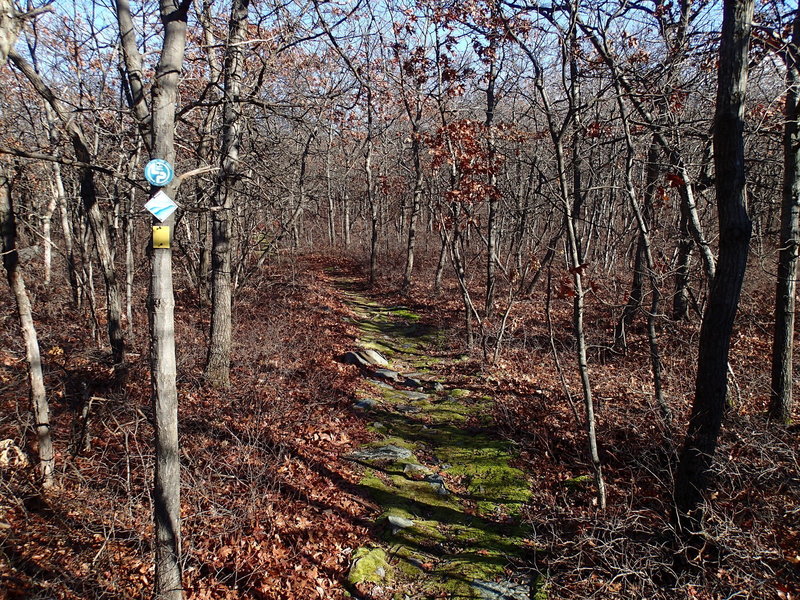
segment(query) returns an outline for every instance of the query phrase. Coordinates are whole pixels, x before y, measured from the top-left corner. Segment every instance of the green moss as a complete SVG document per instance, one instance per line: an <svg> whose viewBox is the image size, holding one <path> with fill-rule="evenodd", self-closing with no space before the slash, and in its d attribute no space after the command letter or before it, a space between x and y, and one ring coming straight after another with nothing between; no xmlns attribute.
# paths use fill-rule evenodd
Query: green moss
<svg viewBox="0 0 800 600"><path fill-rule="evenodd" d="M397 306L399 307L392 307L388 309L389 313L394 317L411 321L418 321L421 317L416 313L412 312L412 311L405 307Z"/></svg>
<svg viewBox="0 0 800 600"><path fill-rule="evenodd" d="M387 343L384 343L377 339L372 339L368 340L362 340L358 343L362 348L375 350L379 352L389 359L396 355L396 350Z"/></svg>
<svg viewBox="0 0 800 600"><path fill-rule="evenodd" d="M383 549L379 548L361 547L353 554L353 561L348 576L348 580L352 585L356 585L360 583L369 582L375 583L388 582L392 580L392 569L387 559L387 554Z"/></svg>
<svg viewBox="0 0 800 600"><path fill-rule="evenodd" d="M531 596L531 600L549 600L549 587L547 579L543 575L539 574L533 584L533 595Z"/></svg>
<svg viewBox="0 0 800 600"><path fill-rule="evenodd" d="M457 389L420 399L411 399L397 390L380 388L382 403L370 411L370 420L378 421L386 427L375 432L384 438L370 446L393 444L416 453L405 460L365 468L360 486L384 511L377 523L377 532L384 538L384 562L391 556L395 589L414 590L414 598L447 597L480 598L472 582L496 580L504 576L510 561L532 551L524 540L529 534L528 528L513 523L524 503L530 500L529 484L523 473L510 465L516 449L508 442L465 427L466 422L491 425L493 398L475 394L468 389ZM375 349L406 367L400 372L423 371L434 366L438 361L425 350L446 340L440 333L419 323L419 316L402 306L383 308L353 294L352 299L363 335L362 347ZM421 464L434 472L440 472L450 493L442 494L430 482L409 477L403 470L406 464ZM391 515L412 519L415 525L405 528L394 528L385 521ZM408 406L414 407L417 411L402 410ZM545 600L546 596L536 596L537 600Z"/></svg>
<svg viewBox="0 0 800 600"><path fill-rule="evenodd" d="M589 486L593 480L592 475L582 475L572 478L568 479L563 482L563 485L570 489L583 489Z"/></svg>

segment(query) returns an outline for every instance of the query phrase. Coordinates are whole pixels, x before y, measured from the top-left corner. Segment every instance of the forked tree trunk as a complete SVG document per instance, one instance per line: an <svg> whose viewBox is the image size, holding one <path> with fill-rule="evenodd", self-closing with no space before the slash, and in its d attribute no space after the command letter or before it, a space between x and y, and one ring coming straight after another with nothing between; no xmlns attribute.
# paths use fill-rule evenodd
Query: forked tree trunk
<svg viewBox="0 0 800 600"><path fill-rule="evenodd" d="M724 4L717 98L714 127L714 149L715 179L719 225L719 258L701 327L694 403L675 481L676 517L683 531L696 535L700 533L703 495L708 485L710 468L713 460L726 404L728 361L731 334L745 272L752 225L746 210L745 199L746 195L744 161L743 118L748 66L748 50L753 10L753 0L726 0Z"/></svg>
<svg viewBox="0 0 800 600"><path fill-rule="evenodd" d="M16 225L11 196L10 182L3 165L0 163L0 228L2 228L2 255L8 281L16 302L19 321L26 349L30 387L30 394L38 443L39 467L40 482L45 489L53 486L54 454L50 432L49 409L42 370L40 353L37 335L33 320L31 306L22 274L18 265L18 254L16 248Z"/></svg>
<svg viewBox="0 0 800 600"><path fill-rule="evenodd" d="M784 153L784 173L777 283L776 290L775 321L772 355L772 379L769 417L783 423L788 423L792 414L793 356L796 289L797 285L798 253L800 246L800 128L798 121L800 114L800 11L796 11L793 24L792 41L785 53L787 88L783 145Z"/></svg>

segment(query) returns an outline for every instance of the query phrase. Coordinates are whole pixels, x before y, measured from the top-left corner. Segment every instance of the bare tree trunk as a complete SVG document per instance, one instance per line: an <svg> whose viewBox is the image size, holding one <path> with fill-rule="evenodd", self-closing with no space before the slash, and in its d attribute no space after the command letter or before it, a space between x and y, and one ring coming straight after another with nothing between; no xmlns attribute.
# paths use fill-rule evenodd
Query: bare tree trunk
<svg viewBox="0 0 800 600"><path fill-rule="evenodd" d="M795 303L800 244L800 128L798 121L800 114L800 28L800 11L796 11L793 23L792 42L785 51L787 88L783 145L784 151L784 173L777 283L776 288L775 325L772 354L772 379L769 417L785 424L791 419L792 407L794 325L795 321Z"/></svg>
<svg viewBox="0 0 800 600"><path fill-rule="evenodd" d="M650 310L647 316L647 330L653 376L654 396L667 426L671 425L672 415L663 393L662 378L662 366L655 323L661 295L653 257L650 233L650 214L652 210L652 198L655 191L657 175L656 161L658 148L654 140L649 149L644 195L645 207L639 207L633 177L635 150L630 125L630 121L619 82L615 80L617 99L621 115L626 146L625 181L625 190L639 230L637 250L645 264L652 295ZM639 302L641 305L641 282L639 292ZM644 273L643 265L639 263L638 268Z"/></svg>
<svg viewBox="0 0 800 600"><path fill-rule="evenodd" d="M41 218L42 222L43 252L43 278L46 285L50 285L52 265L52 221L57 205L57 196L54 192L48 200L44 213Z"/></svg>
<svg viewBox="0 0 800 600"><path fill-rule="evenodd" d="M726 0L724 4L717 100L714 128L714 148L715 180L720 233L719 242L719 260L701 327L694 403L675 481L676 516L682 528L693 535L700 532L703 494L708 485L709 474L726 405L728 360L731 334L745 272L752 225L745 208L746 184L744 167L743 118L748 66L748 49L753 11L753 0Z"/></svg>
<svg viewBox="0 0 800 600"><path fill-rule="evenodd" d="M212 221L212 311L209 344L205 376L212 385L227 388L230 384L230 361L232 338L231 227L230 223L236 184L241 136L241 107L239 103L243 73L244 53L243 43L246 38L249 0L232 0L229 31L224 64L223 130L222 137L222 165L219 191L216 195Z"/></svg>
<svg viewBox="0 0 800 600"><path fill-rule="evenodd" d="M489 50L487 54L490 58L487 76L485 123L487 139L487 160L489 164L489 181L490 195L488 199L486 280L485 301L485 313L487 320L491 320L494 311L496 280L497 241L497 205L498 199L495 195L497 179L494 163L496 159L495 137L493 125L496 105L495 86L498 73L495 68L494 58L496 50L496 42L492 39Z"/></svg>
<svg viewBox="0 0 800 600"><path fill-rule="evenodd" d="M406 251L406 262L402 285L402 293L407 293L410 289L415 257L416 230L421 208L421 200L423 189L423 174L420 155L421 147L419 124L421 117L421 106L418 102L416 114L412 115L409 110L409 116L412 120L412 159L414 167L414 181L411 202L411 209L409 218Z"/></svg>
<svg viewBox="0 0 800 600"><path fill-rule="evenodd" d="M645 252L649 244L649 236L651 201L658 174L657 163L658 146L653 140L648 151L648 160L646 169L645 196L648 205L640 211L644 223L640 223L637 216L637 225L639 229L634 266L634 273L629 298L615 329L614 348L627 349L626 333L636 313L641 308L644 281L647 274L646 268ZM630 138L626 135L626 141L628 156L626 163L626 180L631 179L630 185L632 186L632 177L630 161L630 154L633 150ZM621 104L621 110L624 118L629 118L625 107ZM636 202L635 194L631 199L631 192L626 188L630 201ZM635 205L634 212L638 208L638 204ZM618 97L622 91L618 89ZM623 102L619 98L617 102Z"/></svg>
<svg viewBox="0 0 800 600"><path fill-rule="evenodd" d="M442 227L440 235L441 239L441 243L434 280L434 295L438 297L441 293L442 287L442 280L447 258L448 237L446 229Z"/></svg>
<svg viewBox="0 0 800 600"><path fill-rule="evenodd" d="M65 190L61 173L60 164L56 162L53 165L53 174L56 193L58 197L58 206L60 215L62 232L64 240L64 254L68 280L71 288L73 304L76 308L80 308L80 288L76 265L76 260L74 248L73 230L70 217L70 213Z"/></svg>
<svg viewBox="0 0 800 600"><path fill-rule="evenodd" d="M333 247L336 242L335 207L333 189L333 183L331 173L331 159L333 140L333 119L331 119L329 130L325 167L326 186L326 190L328 226L328 237L330 246Z"/></svg>
<svg viewBox="0 0 800 600"><path fill-rule="evenodd" d="M372 91L370 87L366 87L366 95L368 127L364 158L364 166L366 182L366 197L370 212L371 229L370 244L370 284L374 284L376 276L377 265L378 237L378 210L377 201L374 194L372 160L373 148L373 130Z"/></svg>
<svg viewBox="0 0 800 600"><path fill-rule="evenodd" d="M19 256L16 249L16 225L11 196L10 181L5 171L4 165L0 164L0 227L2 231L2 255L8 281L16 302L20 325L26 349L26 357L28 364L31 400L38 443L39 473L41 483L44 488L53 487L54 453L50 432L49 409L42 370L40 353L37 335L33 320L30 302L18 263Z"/></svg>
<svg viewBox="0 0 800 600"><path fill-rule="evenodd" d="M156 459L154 501L155 529L155 600L178 600L183 597L181 555L180 493L180 457L178 433L178 399L177 395L174 323L174 297L172 279L172 245L167 248L152 248L150 302L152 395L154 403ZM187 15L191 2L184 0L177 6L170 0L161 0L160 12L164 30L164 40L152 90L152 150L154 158L160 158L175 164L175 112L178 95L178 83L184 55L187 25ZM172 235L175 221L174 214L161 225L169 227ZM174 185L164 191L173 196L176 189Z"/></svg>
<svg viewBox="0 0 800 600"><path fill-rule="evenodd" d="M689 299L689 281L691 258L695 243L688 229L688 216L686 212L685 205L681 203L677 262L675 270L672 317L676 321L686 319L688 315Z"/></svg>
<svg viewBox="0 0 800 600"><path fill-rule="evenodd" d="M135 269L135 260L133 244L133 240L135 236L136 222L132 215L134 208L135 192L134 187L130 189L125 209L124 226L125 250L126 296L126 315L128 323L128 331L129 339L134 340L133 305L133 296Z"/></svg>

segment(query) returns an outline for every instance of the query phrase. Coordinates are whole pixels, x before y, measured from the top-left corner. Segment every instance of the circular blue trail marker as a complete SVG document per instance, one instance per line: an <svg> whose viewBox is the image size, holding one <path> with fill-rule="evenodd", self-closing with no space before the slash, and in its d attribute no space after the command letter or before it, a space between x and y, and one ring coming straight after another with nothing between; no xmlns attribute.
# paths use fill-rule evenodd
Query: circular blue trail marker
<svg viewBox="0 0 800 600"><path fill-rule="evenodd" d="M165 186L173 180L174 176L174 170L171 164L165 160L161 159L153 159L146 164L144 171L145 178L151 185L161 187Z"/></svg>

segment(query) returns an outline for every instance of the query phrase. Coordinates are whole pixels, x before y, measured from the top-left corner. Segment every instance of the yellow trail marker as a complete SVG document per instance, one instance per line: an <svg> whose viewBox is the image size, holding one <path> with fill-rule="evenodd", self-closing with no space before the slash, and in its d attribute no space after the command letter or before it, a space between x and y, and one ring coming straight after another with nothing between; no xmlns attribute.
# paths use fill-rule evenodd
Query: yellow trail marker
<svg viewBox="0 0 800 600"><path fill-rule="evenodd" d="M153 249L161 249L170 248L170 226L153 226Z"/></svg>

